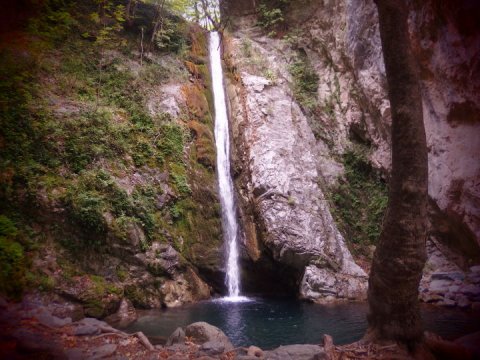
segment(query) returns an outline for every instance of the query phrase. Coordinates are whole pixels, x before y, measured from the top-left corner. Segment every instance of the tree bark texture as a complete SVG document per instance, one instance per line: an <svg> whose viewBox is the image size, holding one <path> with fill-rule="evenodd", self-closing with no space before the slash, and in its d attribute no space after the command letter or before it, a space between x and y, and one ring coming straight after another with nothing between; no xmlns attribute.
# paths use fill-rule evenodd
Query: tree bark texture
<svg viewBox="0 0 480 360"><path fill-rule="evenodd" d="M423 327L419 311L418 288L426 258L425 242L426 238L428 175L427 148L422 109L420 86L417 74L417 67L410 45L407 20L408 10L404 0L376 0L380 29L392 116L392 170L389 191L389 204L379 241L372 264L368 291L369 313L368 317L369 329L365 338L375 340L394 340L405 344L412 348L423 339Z"/></svg>

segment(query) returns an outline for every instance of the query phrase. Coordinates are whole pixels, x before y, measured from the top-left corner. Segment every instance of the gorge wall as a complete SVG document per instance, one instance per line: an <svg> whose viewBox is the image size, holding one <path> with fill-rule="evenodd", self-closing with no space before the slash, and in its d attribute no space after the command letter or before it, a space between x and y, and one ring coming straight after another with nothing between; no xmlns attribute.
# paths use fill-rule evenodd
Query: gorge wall
<svg viewBox="0 0 480 360"><path fill-rule="evenodd" d="M208 69L206 31L163 9L169 36L152 37L157 8L138 1L136 17L117 20L110 8L97 20L98 4L93 1L55 3L51 8L48 0L31 7L18 19L0 25L0 274L0 292L15 299L32 289L54 301L61 299L88 316L104 317L116 311L124 298L140 308L169 307L208 298L214 293L224 293L224 254L216 180L210 77ZM390 168L390 113L375 6L372 0L222 1L222 16L230 24L224 34L224 64L234 144L232 152L239 211L243 226L241 250L242 286L247 293L296 295L316 302L364 298L369 265L387 201L386 190ZM429 257L420 288L423 301L467 307L479 302L480 260L480 129L478 4L465 0L454 6L410 0L410 27L413 46L419 62L429 149L431 230L427 245ZM105 40L100 21L112 22Z"/></svg>
<svg viewBox="0 0 480 360"><path fill-rule="evenodd" d="M390 111L374 1L359 0L337 1L300 1L289 5L273 1L240 3L224 0L222 13L230 22L230 32L226 35L225 64L231 73L227 81L235 146L237 184L245 228L245 257L255 261L267 257L297 269L301 295L319 302L331 297L357 297L364 289L364 274L353 262L344 242L344 236L352 251L357 252L356 240L336 218L339 231L331 215L342 211L342 193L337 191L351 179L351 155L363 155L380 180L388 182L390 167ZM411 1L409 25L413 47L419 63L429 155L430 230L427 245L429 256L421 286L421 300L446 305L468 306L479 301L480 207L480 163L477 158L480 153L480 87L478 5L468 0L453 6ZM266 12L276 8L283 16L275 20ZM304 84L315 77L319 81L313 90ZM368 271L368 263L356 256L364 266Z"/></svg>
<svg viewBox="0 0 480 360"><path fill-rule="evenodd" d="M157 9L149 4L137 4L135 18L126 24L123 13L127 9L119 2L113 2L100 12L102 4L92 1L31 4L27 1L22 6L31 8L34 15L0 32L0 269L0 293L10 299L20 299L24 293L33 292L51 302L70 302L74 318L81 315L102 318L118 310L123 298L138 308L172 307L208 298L223 287L223 246L215 170L215 157L211 95L209 83L207 32L199 26L184 20L165 9L160 15L169 21L169 37L150 40ZM108 21L111 27L104 29L102 21Z"/></svg>

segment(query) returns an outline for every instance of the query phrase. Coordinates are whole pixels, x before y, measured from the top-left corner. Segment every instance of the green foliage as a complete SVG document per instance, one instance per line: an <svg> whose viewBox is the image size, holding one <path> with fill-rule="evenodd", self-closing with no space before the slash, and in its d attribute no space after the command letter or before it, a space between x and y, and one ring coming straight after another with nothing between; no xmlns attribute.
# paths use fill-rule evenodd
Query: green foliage
<svg viewBox="0 0 480 360"><path fill-rule="evenodd" d="M108 312L109 299L113 298L117 298L123 294L122 289L104 279L103 277L95 275L90 275L89 277L91 281L87 289L81 296L84 306L85 315L92 317L97 317L99 318L105 316Z"/></svg>
<svg viewBox="0 0 480 360"><path fill-rule="evenodd" d="M269 36L276 36L279 30L285 27L285 20L284 13L287 6L289 2L288 0L283 0L267 1L263 0L258 7L258 24L266 30L269 31Z"/></svg>
<svg viewBox="0 0 480 360"><path fill-rule="evenodd" d="M141 81L147 84L152 86L157 85L166 81L169 77L169 72L172 70L167 67L159 64L153 63L144 64L140 72Z"/></svg>
<svg viewBox="0 0 480 360"><path fill-rule="evenodd" d="M291 29L283 38L284 41L293 48L296 49L301 39L303 38L304 34L302 30L297 28L293 29Z"/></svg>
<svg viewBox="0 0 480 360"><path fill-rule="evenodd" d="M49 41L51 43L58 43L66 38L72 31L78 27L79 23L72 15L70 12L70 5L64 0L48 0L43 3L40 14L30 19L28 26L29 32L38 36L42 39ZM48 44L44 42L43 44Z"/></svg>
<svg viewBox="0 0 480 360"><path fill-rule="evenodd" d="M347 110L342 108L342 104L340 98L340 93L341 91L338 77L335 72L333 84L331 82L328 84L330 89L330 95L324 99L324 104L323 102L322 109L323 113L333 120L335 119L335 110L338 109L343 113Z"/></svg>
<svg viewBox="0 0 480 360"><path fill-rule="evenodd" d="M178 53L185 48L186 44L186 37L185 26L181 23L180 23L178 18L173 21L167 17L165 17L161 27L156 33L154 37L157 48L162 51L173 52Z"/></svg>
<svg viewBox="0 0 480 360"><path fill-rule="evenodd" d="M14 224L9 218L4 215L0 215L0 236L3 237L13 237L17 236L18 230Z"/></svg>
<svg viewBox="0 0 480 360"><path fill-rule="evenodd" d="M304 54L299 53L298 55L289 68L290 73L293 78L293 90L296 98L305 109L312 111L317 107L317 94L319 79L317 74Z"/></svg>
<svg viewBox="0 0 480 360"><path fill-rule="evenodd" d="M84 232L88 234L98 235L85 237L86 245L93 246L101 246L108 227L105 217L105 214L109 213L118 217L125 215L129 215L133 213L133 204L125 191L119 188L111 176L103 170L97 171L85 171L81 173L77 183L72 183L69 187L65 198L65 202L70 214L71 220L81 226Z"/></svg>
<svg viewBox="0 0 480 360"><path fill-rule="evenodd" d="M173 179L174 186L180 195L189 195L191 192L190 186L188 184L185 167L183 164L181 164L174 163L170 165L171 172L170 172Z"/></svg>
<svg viewBox="0 0 480 360"><path fill-rule="evenodd" d="M106 211L106 206L103 198L96 193L91 191L80 192L80 193L74 195L72 190L70 194L69 203L72 218L82 227L84 231L93 232L99 234L106 232L106 224L102 214ZM92 242L94 241L92 237Z"/></svg>
<svg viewBox="0 0 480 360"><path fill-rule="evenodd" d="M269 80L273 83L277 80L277 76L276 76L275 72L270 69L266 69L263 74L265 78Z"/></svg>
<svg viewBox="0 0 480 360"><path fill-rule="evenodd" d="M65 136L65 149L64 147L65 162L73 172L78 173L85 169L95 161L100 158L114 159L122 156L127 151L127 147L121 127L113 126L110 113L98 110L97 111L85 112L79 114L64 122L62 127L58 129L59 135Z"/></svg>
<svg viewBox="0 0 480 360"><path fill-rule="evenodd" d="M26 260L22 245L16 241L17 229L11 220L4 215L0 215L0 292L12 298L17 299L21 296L25 283Z"/></svg>
<svg viewBox="0 0 480 360"><path fill-rule="evenodd" d="M241 48L242 52L244 57L248 58L252 57L252 44L251 40L245 37L243 39L242 37Z"/></svg>
<svg viewBox="0 0 480 360"><path fill-rule="evenodd" d="M153 122L150 116L146 111L144 103L144 96L141 91L140 85L129 71L122 71L118 70L115 63L111 63L107 68L103 75L103 83L101 93L105 98L109 104L118 106L124 110L129 114L129 120L140 128L150 128L153 126Z"/></svg>
<svg viewBox="0 0 480 360"><path fill-rule="evenodd" d="M386 185L371 166L363 150L355 149L345 153L343 157L343 161L345 168L345 179L339 179L339 185L332 190L330 198L333 205L333 215L340 229L348 242L364 246L375 244L381 230L383 217L387 204L388 198Z"/></svg>
<svg viewBox="0 0 480 360"><path fill-rule="evenodd" d="M137 167L140 167L147 164L147 162L151 159L154 154L154 150L149 142L143 141L138 143L137 143L132 154L132 156L134 163Z"/></svg>
<svg viewBox="0 0 480 360"><path fill-rule="evenodd" d="M121 239L126 239L129 227L134 224L139 225L145 232L148 239L154 239L159 226L155 218L157 197L162 191L150 185L137 186L130 196L119 187L113 178L103 170L83 172L78 182L70 188L67 197L67 202L72 210L73 219L98 234L105 233L106 228ZM112 217L111 223L106 224L105 216L108 212ZM90 243L95 246L102 245L101 243ZM85 196L91 202L84 202Z"/></svg>
<svg viewBox="0 0 480 360"><path fill-rule="evenodd" d="M23 58L14 53L7 50L0 53L0 108L0 168L0 173L12 175L10 182L0 182L0 195L5 196L12 193L15 188L23 190L26 194L30 195L30 191L34 192L37 186L32 179L42 173L44 166L52 166L55 162L49 154L52 149L53 145L48 139L50 116L44 109L44 105L41 99L35 99L38 89L34 82L34 77L30 70L37 68L37 62L31 58ZM35 103L35 112L31 109Z"/></svg>
<svg viewBox="0 0 480 360"><path fill-rule="evenodd" d="M169 157L178 159L183 157L183 152L185 137L185 133L183 128L177 124L173 123L165 123L167 124L162 124L159 130L159 135L156 144L157 147L165 157Z"/></svg>
<svg viewBox="0 0 480 360"><path fill-rule="evenodd" d="M25 275L26 282L30 288L31 287L38 289L38 290L47 292L52 290L56 287L55 286L56 283L54 278L50 276L43 274L37 272L35 273L28 271L27 271Z"/></svg>
<svg viewBox="0 0 480 360"><path fill-rule="evenodd" d="M81 35L86 38L93 37L95 38L95 45L96 45L102 48L109 46L111 47L118 46L118 43L114 45L115 35L123 29L122 25L125 20L125 6L121 4L117 4L111 0L93 0L98 4L97 11L89 14L89 19L98 26L94 28L89 32L85 32Z"/></svg>
<svg viewBox="0 0 480 360"><path fill-rule="evenodd" d="M99 7L91 5L98 1L76 2L66 0L46 0L41 3L49 7L40 18L32 19L26 38L35 38L34 44L25 44L25 49L0 51L0 209L23 210L28 205L29 215L45 229L44 237L36 243L41 248L45 239L52 239L72 252L104 251L107 239L125 240L140 228L146 234L146 241L142 241L141 248L146 249L150 241L171 241L178 245L182 236L186 241L213 242L211 238L220 239L218 201L203 188L214 187L215 181L213 169L201 166L196 174L192 176L190 158L188 150L193 148L185 124L179 119L172 119L162 114L152 117L147 106L147 98L154 88L171 77L178 81L188 80L188 74L179 64L179 56L146 57L140 68L137 54L126 51L138 48L139 34L134 34L135 24L124 33L121 27L124 15L118 1L102 1ZM10 294L20 294L25 283L48 291L55 286L54 278L25 271L32 247L23 239L25 228L18 234L9 219L0 216L0 255L1 291ZM162 38L162 52L181 52L184 46L194 46L186 40L186 24L169 15L173 32ZM145 182L137 183L131 194L122 189L117 178L128 179L137 170ZM93 314L103 306L97 301L103 286L98 280L100 292L92 297L91 308ZM169 194L158 200L166 177L160 174L168 172ZM206 40L195 44L198 57L206 54ZM202 77L208 72L208 65L197 64ZM203 182L201 191L194 192L196 182ZM52 208L63 210L51 215Z"/></svg>

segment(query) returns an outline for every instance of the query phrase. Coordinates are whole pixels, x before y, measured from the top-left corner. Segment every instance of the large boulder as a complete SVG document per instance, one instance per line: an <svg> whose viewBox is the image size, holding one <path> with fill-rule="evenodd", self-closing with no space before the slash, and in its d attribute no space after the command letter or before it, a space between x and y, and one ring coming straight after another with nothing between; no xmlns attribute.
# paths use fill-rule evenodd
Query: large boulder
<svg viewBox="0 0 480 360"><path fill-rule="evenodd" d="M224 351L230 351L234 349L233 345L227 336L218 328L205 322L198 322L190 324L186 327L185 331L185 335L191 338L194 343L202 345L208 342L209 344L208 348L214 348L213 344L217 344L214 346L218 348L218 344L224 347Z"/></svg>
<svg viewBox="0 0 480 360"><path fill-rule="evenodd" d="M176 344L184 344L185 338L185 331L181 328L180 327L176 329L168 338L165 345L168 347Z"/></svg>
<svg viewBox="0 0 480 360"><path fill-rule="evenodd" d="M459 338L454 341L457 344L462 346L470 351L474 354L475 358L480 358L480 332L476 332L464 336Z"/></svg>
<svg viewBox="0 0 480 360"><path fill-rule="evenodd" d="M318 345L312 345L304 344L302 345L293 345L281 346L271 351L265 352L265 359L268 360L323 360L321 359L327 360L328 359L327 355L322 347Z"/></svg>
<svg viewBox="0 0 480 360"><path fill-rule="evenodd" d="M124 298L121 302L118 311L114 314L109 316L104 320L106 321L120 327L125 327L129 324L136 320L138 317L137 313L133 305L130 300Z"/></svg>
<svg viewBox="0 0 480 360"><path fill-rule="evenodd" d="M276 39L258 38L252 46L255 52L273 64L271 71L279 75L276 81L256 74L247 61L242 59L242 39L241 34L234 41L231 51L241 79L242 88L231 82L228 87L234 140L236 148L236 169L241 173L237 177L237 183L240 189L240 200L245 208L252 207L256 232L251 231L245 240L246 253L252 258L251 233L260 234L256 246L262 257L271 257L278 264L292 268L299 275L298 284L304 274L300 289L302 297L315 301L323 301L340 297L364 298L367 280L366 274L354 261L332 217L324 191L320 185L323 171L328 168L335 173L330 162L320 169L318 161L319 156L315 137L304 111L296 102L285 79L290 76L283 57L286 54L277 50L283 46ZM357 290L329 293L306 290L315 289L321 272L314 269L327 270L334 283L346 282L346 287ZM343 280L337 279L338 274Z"/></svg>

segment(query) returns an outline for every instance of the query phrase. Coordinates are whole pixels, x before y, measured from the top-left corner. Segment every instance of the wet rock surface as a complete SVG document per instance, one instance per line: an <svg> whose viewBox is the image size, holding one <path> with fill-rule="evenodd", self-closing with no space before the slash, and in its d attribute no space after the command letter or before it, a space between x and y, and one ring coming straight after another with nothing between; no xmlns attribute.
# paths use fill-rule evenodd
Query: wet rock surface
<svg viewBox="0 0 480 360"><path fill-rule="evenodd" d="M322 346L317 345L291 345L287 346L281 346L275 350L269 351L265 353L265 359L276 360L316 360L328 359L328 358Z"/></svg>
<svg viewBox="0 0 480 360"><path fill-rule="evenodd" d="M228 338L218 329L208 324L192 324L192 336L197 340L198 344L186 340L184 335L175 337L175 345L165 347L157 345L153 346L145 335L140 332L129 334L116 329L105 322L94 318L86 318L73 322L68 318L62 319L53 315L48 303L37 297L30 296L21 303L11 303L3 300L0 305L0 347L2 351L2 358L9 359L27 359L38 358L79 360L88 359L165 359L210 358L217 359L224 358L233 348ZM57 302L57 308L63 305Z"/></svg>
<svg viewBox="0 0 480 360"><path fill-rule="evenodd" d="M427 251L429 256L420 285L420 299L425 302L448 307L457 307L465 309L473 308L478 309L480 302L480 265L472 266L464 270L450 260L439 250L438 245L432 241L427 241Z"/></svg>
<svg viewBox="0 0 480 360"><path fill-rule="evenodd" d="M364 298L366 288L366 274L354 261L332 218L324 193L319 184L320 175L317 162L318 155L315 138L305 115L293 98L286 81L289 77L288 70L282 65L286 49L278 41L259 36L253 38L252 46L272 63L278 80L271 80L259 75L243 61L240 51L242 38L255 36L253 32L244 31L234 34L231 50L241 81L241 85L230 83L227 88L232 112L234 142L236 147L238 167L244 169L239 184L242 202L251 204L261 235L261 242L268 248L276 262L290 266L303 274L307 268L311 270L301 280L300 292L303 297L316 301L343 297ZM332 294L325 295L315 283L319 274L314 268L323 269L322 276L326 276L328 281L336 284L340 288ZM250 239L246 238L247 249Z"/></svg>
<svg viewBox="0 0 480 360"><path fill-rule="evenodd" d="M309 188L308 179L320 178L321 192L341 179L343 167L338 157L354 145L367 146L370 163L388 180L390 169L390 126L391 120L376 8L373 1L350 0L334 2L310 3L303 7L291 6L284 14L289 26L302 34L287 41L267 37L252 18L245 16L236 18L231 61L236 72L228 87L231 106L238 167L248 170L237 171L240 197L246 203L252 203L254 210L244 211L246 235L245 246L250 257L258 257L259 244L265 243L277 260L298 264L310 265L311 248L296 242L295 236L302 233L302 209L320 214L325 227L329 228L329 206L317 192ZM446 298L437 291L432 292L429 301L450 306L466 306L475 302L474 276L469 268L480 262L479 211L479 176L480 130L478 118L480 79L474 57L479 52L480 30L469 25L478 22L474 14L479 5L463 1L454 12L450 5L436 6L432 0L417 6L410 2L410 28L413 47L420 65L424 114L429 152L430 239L437 244L441 256L457 266L466 276L446 293L454 297ZM284 64L294 62L294 51L305 54L319 78L316 102L319 107L313 117L303 106L299 111L292 93L292 78ZM309 292L309 297L322 298L328 292L330 297L333 278L323 283L302 284L302 294ZM421 290L427 289L429 282L439 280L430 276L427 267ZM298 188L308 189L311 200L306 200L297 194ZM255 234L247 223L253 221L262 223ZM303 279L313 279L314 268L303 274ZM282 226L276 226L270 214L280 219ZM310 207L318 196L322 206ZM328 255L328 244L317 234ZM317 173L312 172L313 167L309 155L315 160ZM440 264L435 271L447 271ZM437 255L429 251L433 263ZM325 265L315 265L325 271ZM435 281L433 288L442 285Z"/></svg>
<svg viewBox="0 0 480 360"><path fill-rule="evenodd" d="M205 322L197 322L187 326L185 330L185 336L190 337L194 343L200 344L204 345L207 344L205 349L210 349L214 352L222 348L226 351L229 351L233 349L233 345L225 334L219 329Z"/></svg>

